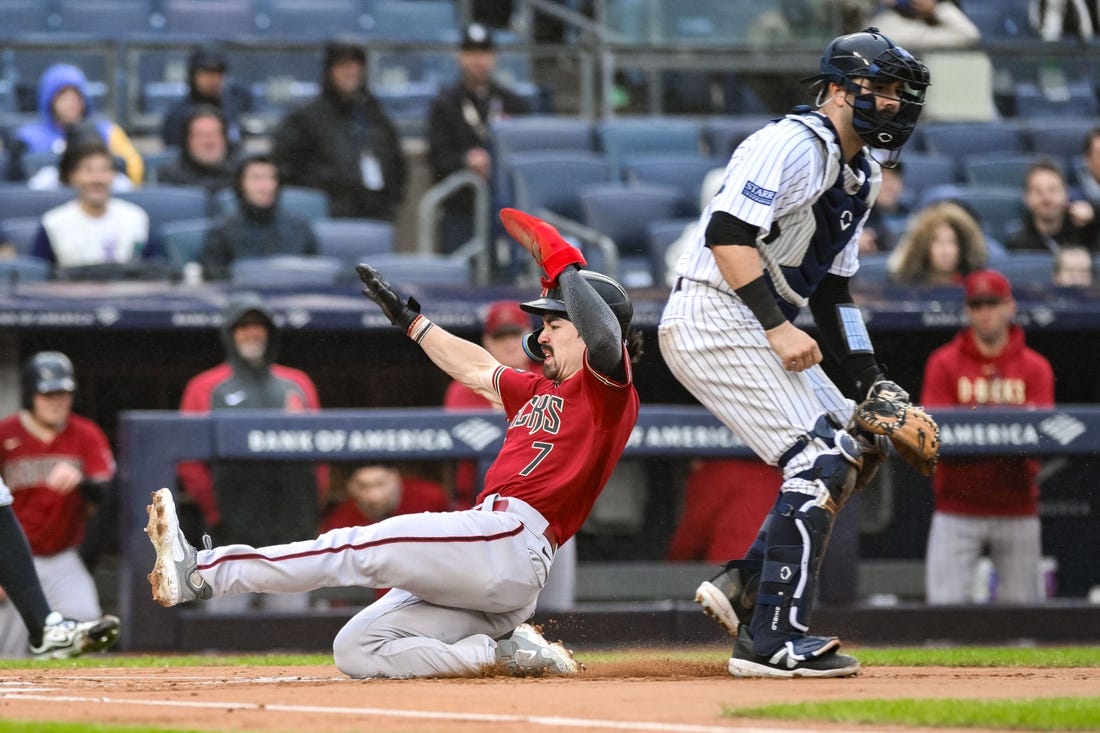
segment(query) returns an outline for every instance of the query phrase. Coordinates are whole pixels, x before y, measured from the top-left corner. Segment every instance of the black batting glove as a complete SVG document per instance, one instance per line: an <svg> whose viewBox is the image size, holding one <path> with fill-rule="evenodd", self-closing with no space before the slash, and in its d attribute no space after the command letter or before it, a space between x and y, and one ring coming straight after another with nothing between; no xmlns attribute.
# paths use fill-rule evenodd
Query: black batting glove
<svg viewBox="0 0 1100 733"><path fill-rule="evenodd" d="M357 274L364 285L363 294L376 303L391 323L408 333L413 323L420 315L421 306L412 296L404 300L376 269L366 264L358 264L356 268Z"/></svg>

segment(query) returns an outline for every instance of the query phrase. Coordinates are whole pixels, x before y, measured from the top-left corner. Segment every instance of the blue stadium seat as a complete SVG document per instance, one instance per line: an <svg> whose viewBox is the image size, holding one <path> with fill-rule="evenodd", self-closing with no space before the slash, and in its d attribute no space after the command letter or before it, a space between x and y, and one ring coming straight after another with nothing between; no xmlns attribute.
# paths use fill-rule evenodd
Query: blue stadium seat
<svg viewBox="0 0 1100 733"><path fill-rule="evenodd" d="M493 123L492 136L497 156L504 156L523 151L555 149L559 150L592 151L596 150L594 132L591 122L577 117L531 115L504 119Z"/></svg>
<svg viewBox="0 0 1100 733"><path fill-rule="evenodd" d="M200 187L167 185L141 187L131 191L115 194L118 198L127 200L141 207L149 216L151 229L155 232L165 223L178 220L204 218L208 215L210 203L206 190Z"/></svg>
<svg viewBox="0 0 1100 733"><path fill-rule="evenodd" d="M257 33L255 9L252 0L160 0L160 12L163 16L164 29L171 33L200 35L207 37L212 34L218 37L251 36Z"/></svg>
<svg viewBox="0 0 1100 733"><path fill-rule="evenodd" d="M778 4L777 0L694 0L690 2L671 1L659 3L656 24L656 32L662 40L726 45L742 43L747 40L749 30L759 15L767 11L774 11Z"/></svg>
<svg viewBox="0 0 1100 733"><path fill-rule="evenodd" d="M614 180L609 163L603 155L597 153L576 151L550 151L519 152L509 156L506 164L516 207L536 214L544 208L569 219L581 221L582 213L577 190L585 184L610 182Z"/></svg>
<svg viewBox="0 0 1100 733"><path fill-rule="evenodd" d="M367 0L367 8L369 31L372 36L387 40L414 40L444 42L457 42L460 34L456 5L452 0Z"/></svg>
<svg viewBox="0 0 1100 733"><path fill-rule="evenodd" d="M11 37L18 37L26 34L41 33L51 30L50 24L52 7L50 2L43 0L0 0L0 36Z"/></svg>
<svg viewBox="0 0 1100 733"><path fill-rule="evenodd" d="M962 123L932 122L921 126L925 148L929 151L957 157L984 152L1016 152L1024 150L1024 138L1020 128L1001 122L968 122Z"/></svg>
<svg viewBox="0 0 1100 733"><path fill-rule="evenodd" d="M903 168L903 179L906 196L914 201L918 199L923 191L930 186L960 182L957 159L945 154L912 152L904 151L900 158Z"/></svg>
<svg viewBox="0 0 1100 733"><path fill-rule="evenodd" d="M276 255L276 256L236 259L230 265L230 280L234 285L261 286L287 286L332 285L336 284L343 272L343 263L336 258L317 256Z"/></svg>
<svg viewBox="0 0 1100 733"><path fill-rule="evenodd" d="M700 188L704 178L712 169L724 167L725 160L705 156L698 154L668 153L642 153L625 155L623 159L624 178L627 182L638 183L653 183L672 186L679 191L681 208L687 213L696 214L700 212Z"/></svg>
<svg viewBox="0 0 1100 733"><path fill-rule="evenodd" d="M1027 40L1039 37L1031 27L1028 17L1028 0L966 0L965 11L970 20L980 29L983 41Z"/></svg>
<svg viewBox="0 0 1100 733"><path fill-rule="evenodd" d="M966 156L963 163L967 183L981 185L1006 185L1023 189L1027 171L1034 162L1049 157L1030 153L993 152L991 153L980 153ZM1054 161L1064 167L1065 159L1059 158Z"/></svg>
<svg viewBox="0 0 1100 733"><path fill-rule="evenodd" d="M144 163L145 177L145 185L153 185L158 183L158 173L159 169L162 165L176 161L179 157L180 153L179 149L174 147L167 147L155 153L146 153L141 155Z"/></svg>
<svg viewBox="0 0 1100 733"><path fill-rule="evenodd" d="M666 283L669 276L668 269L667 252L669 247L683 235L688 226L695 226L698 222L697 218L684 218L662 219L650 221L646 227L650 250L654 257L653 261L655 284L661 284Z"/></svg>
<svg viewBox="0 0 1100 733"><path fill-rule="evenodd" d="M44 281L50 278L52 265L44 260L27 255L18 255L11 258L0 258L0 283L15 285L20 283Z"/></svg>
<svg viewBox="0 0 1100 733"><path fill-rule="evenodd" d="M363 11L362 3L357 0L266 0L256 21L260 29L271 35L324 38L367 30L371 20Z"/></svg>
<svg viewBox="0 0 1100 733"><path fill-rule="evenodd" d="M628 154L654 152L700 153L702 125L697 121L664 117L646 117L642 118L624 118L607 120L596 125L597 146L607 157L616 178L621 178L624 157Z"/></svg>
<svg viewBox="0 0 1100 733"><path fill-rule="evenodd" d="M664 251L654 251L647 226L650 222L684 217L690 213L682 208L680 192L675 187L656 184L630 184L615 182L611 183L587 185L580 188L578 193L582 211L581 222L609 237L615 242L620 255L619 278L625 285L639 287L663 284L664 264Z"/></svg>
<svg viewBox="0 0 1100 733"><path fill-rule="evenodd" d="M372 92L403 136L419 136L424 134L432 101L440 88L433 82L411 82L402 86L389 88L381 87L373 88Z"/></svg>
<svg viewBox="0 0 1100 733"><path fill-rule="evenodd" d="M18 158L23 178L28 180L35 175L40 169L52 166L57 166L59 159L59 154L52 152L23 152Z"/></svg>
<svg viewBox="0 0 1100 733"><path fill-rule="evenodd" d="M890 280L888 265L889 253L862 254L859 259L859 268L852 280L853 288L858 290L861 286L880 286L888 284Z"/></svg>
<svg viewBox="0 0 1100 733"><path fill-rule="evenodd" d="M1057 115L1073 118L1095 116L1098 108L1096 94L1091 81L1071 82L1056 92L1045 92L1036 84L1029 82L1020 82L1015 85L1015 114L1018 118L1039 117Z"/></svg>
<svg viewBox="0 0 1100 733"><path fill-rule="evenodd" d="M1050 287L1053 276L1054 258L1053 254L1049 252L1034 251L1022 252L1009 252L1007 256L998 261L997 268L1012 284L1014 288L1030 288L1042 290Z"/></svg>
<svg viewBox="0 0 1100 733"><path fill-rule="evenodd" d="M27 255L31 253L34 241L41 226L41 219L37 216L27 216L5 219L0 223L0 227L15 247L16 254Z"/></svg>
<svg viewBox="0 0 1100 733"><path fill-rule="evenodd" d="M467 286L472 282L470 264L467 260L445 255L395 253L377 253L370 257L367 263L379 270L388 281L396 285Z"/></svg>
<svg viewBox="0 0 1100 733"><path fill-rule="evenodd" d="M702 131L704 143L707 153L713 157L723 157L727 160L737 146L747 137L767 124L772 118L761 116L753 115L751 116L731 116L706 121L703 125Z"/></svg>
<svg viewBox="0 0 1100 733"><path fill-rule="evenodd" d="M918 201L918 207L922 208L933 202L943 200L953 200L960 203L976 216L985 231L991 236L1001 242L1007 242L1018 228L1025 214L1021 191L1018 187L990 185L961 185L947 184L938 186L932 186L925 190Z"/></svg>
<svg viewBox="0 0 1100 733"><path fill-rule="evenodd" d="M60 0L58 11L59 24L58 30L69 33L89 34L102 38L120 38L127 35L151 32L152 28L150 21L150 0Z"/></svg>
<svg viewBox="0 0 1100 733"><path fill-rule="evenodd" d="M39 217L47 211L74 198L72 190L30 190L24 184L14 183L0 185L0 221L20 217Z"/></svg>
<svg viewBox="0 0 1100 733"><path fill-rule="evenodd" d="M160 226L159 231L161 241L168 258L170 265L177 269L190 262L197 262L207 233L214 222L208 218L197 219L186 219L166 222Z"/></svg>
<svg viewBox="0 0 1100 733"><path fill-rule="evenodd" d="M330 211L330 200L328 194L322 190L304 187L292 186L281 186L279 206L285 211L310 221L318 219L328 218ZM213 210L215 214L224 216L235 214L238 210L239 205L235 192L231 189L222 189L214 194Z"/></svg>
<svg viewBox="0 0 1100 733"><path fill-rule="evenodd" d="M346 278L355 278L354 267L358 264L377 254L393 252L395 247L394 228L390 222L367 219L343 218L345 219L316 219L310 223L318 242L319 254L339 259L343 262Z"/></svg>
<svg viewBox="0 0 1100 733"><path fill-rule="evenodd" d="M1025 138L1027 142L1027 149L1035 152L1065 158L1071 158L1083 153L1085 141L1091 131L1100 127L1097 121L1090 116L1076 119L1040 117L1032 117L1022 121Z"/></svg>

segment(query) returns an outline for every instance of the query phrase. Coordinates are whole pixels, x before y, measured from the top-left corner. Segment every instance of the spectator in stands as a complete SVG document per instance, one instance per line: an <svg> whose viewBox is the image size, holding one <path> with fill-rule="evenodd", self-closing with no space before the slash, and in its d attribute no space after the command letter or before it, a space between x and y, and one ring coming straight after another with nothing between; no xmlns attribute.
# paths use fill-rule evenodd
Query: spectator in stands
<svg viewBox="0 0 1100 733"><path fill-rule="evenodd" d="M85 137L64 150L59 165L61 182L75 189L76 199L48 211L42 217L42 224L32 247L32 254L54 264L58 271L82 266L129 263L160 258L161 253L156 238L151 235L148 214L137 205L111 196L111 182L115 174L112 157L107 147L100 139Z"/></svg>
<svg viewBox="0 0 1100 733"><path fill-rule="evenodd" d="M894 282L904 285L937 286L959 285L968 274L986 267L988 252L984 234L978 222L960 205L951 201L943 201L929 205L917 213L910 227L891 256L888 265L891 278Z"/></svg>
<svg viewBox="0 0 1100 733"><path fill-rule="evenodd" d="M1012 251L1031 250L1056 252L1060 247L1074 245L1083 246L1091 252L1097 252L1100 247L1100 221L1092 204L1085 200L1070 201L1068 187L1061 166L1049 160L1040 160L1031 165L1026 174L1023 199L1027 212L1022 230L1008 240L1006 247Z"/></svg>
<svg viewBox="0 0 1100 733"><path fill-rule="evenodd" d="M93 117L87 79L81 69L69 64L56 64L46 69L40 80L38 90L38 121L20 126L15 133L17 150L13 154L22 176L27 177L18 160L23 153L53 153L61 156L66 146L66 133L71 127L85 121L93 122L111 155L124 161L126 174L134 185L140 185L144 175L144 161L123 129L112 121Z"/></svg>
<svg viewBox="0 0 1100 733"><path fill-rule="evenodd" d="M207 232L199 257L205 279L222 280L230 278L232 261L239 258L281 255L317 255L318 244L309 222L282 209L279 202L281 183L278 168L272 158L265 154L253 154L243 159L237 166L233 182L238 208L236 212L222 219Z"/></svg>
<svg viewBox="0 0 1100 733"><path fill-rule="evenodd" d="M1088 250L1080 246L1066 246L1059 249L1055 255L1052 282L1056 287L1091 288L1093 281L1093 256Z"/></svg>
<svg viewBox="0 0 1100 733"><path fill-rule="evenodd" d="M1100 126L1090 131L1084 140L1083 154L1084 169L1078 171L1078 182L1083 196L1095 206L1100 204Z"/></svg>
<svg viewBox="0 0 1100 733"><path fill-rule="evenodd" d="M401 472L396 466L378 463L358 466L350 474L345 485L347 498L328 512L323 522L322 531L343 527L370 525L392 516L430 511L438 512L451 510L449 499L444 488L436 482Z"/></svg>
<svg viewBox="0 0 1100 733"><path fill-rule="evenodd" d="M461 78L453 85L441 90L432 102L428 122L429 159L435 181L439 181L458 171L470 171L491 183L494 169L491 132L492 125L499 119L530 113L526 100L492 79L498 59L491 30L480 23L471 23L465 28L457 58ZM474 232L474 199L471 192L464 191L451 197L444 210L441 225L441 250L447 253L452 252L471 238ZM496 207L491 201L490 209L495 211Z"/></svg>
<svg viewBox="0 0 1100 733"><path fill-rule="evenodd" d="M779 470L755 458L732 458L694 461L685 484L683 511L669 545L667 559L673 562L703 562L723 564L730 558L743 557L756 536L757 531L775 502L782 480Z"/></svg>
<svg viewBox="0 0 1100 733"><path fill-rule="evenodd" d="M15 257L17 253L16 245L12 240L9 234L4 230L2 222L0 222L0 259L9 259Z"/></svg>
<svg viewBox="0 0 1100 733"><path fill-rule="evenodd" d="M975 46L981 39L980 30L953 0L882 0L882 9L871 18L871 25L878 27L881 32L906 49L961 48Z"/></svg>
<svg viewBox="0 0 1100 733"><path fill-rule="evenodd" d="M213 48L198 48L193 51L188 60L188 95L168 109L163 119L161 134L163 144L167 147L183 147L186 140L186 124L198 107L212 107L219 112L224 123L231 149L236 150L241 142L241 131L239 121L239 105L225 82L229 64L225 54Z"/></svg>
<svg viewBox="0 0 1100 733"><path fill-rule="evenodd" d="M1087 41L1093 38L1099 21L1097 3L1084 0L1033 0L1029 5L1029 18L1033 28L1044 41L1057 41L1066 38L1079 38Z"/></svg>
<svg viewBox="0 0 1100 733"><path fill-rule="evenodd" d="M504 300L491 303L486 311L481 339L482 346L499 362L508 367L530 371L538 371L539 365L528 357L523 347L523 338L533 330L530 316L521 309L518 302ZM457 509L467 509L473 506L474 499L480 492L476 461L464 460L457 462L454 479L454 502ZM453 410L485 410L494 408L501 409L501 405L492 403L485 397L456 381L451 381L444 395L443 408Z"/></svg>
<svg viewBox="0 0 1100 733"><path fill-rule="evenodd" d="M859 242L859 254L885 253L894 250L900 236L905 230L911 211L903 196L904 190L904 167L902 162L898 161L893 168L882 167L882 184L874 204L864 223Z"/></svg>
<svg viewBox="0 0 1100 733"><path fill-rule="evenodd" d="M178 472L183 489L199 508L217 543L270 543L280 538L316 536L320 521L320 512L327 489L327 468L306 463L239 461L219 461L209 465L197 462L180 462ZM305 372L276 363L279 331L272 312L255 293L242 293L231 298L224 311L221 336L226 355L226 361L193 377L186 385L179 410L184 413L204 413L237 409L279 409L293 414L320 409L316 386ZM227 611L245 610L252 602L267 609L298 610L308 607L308 594L228 597L219 600L212 610Z"/></svg>
<svg viewBox="0 0 1100 733"><path fill-rule="evenodd" d="M27 187L33 190L60 190L66 185L61 182L59 169L60 155L56 163L43 165L33 172L26 181ZM94 121L85 120L67 128L63 150L78 144L83 140L88 139L102 142L102 137ZM128 192L135 188L134 184L128 176L120 170L122 160L114 156L113 160L114 170L110 188L113 193ZM23 160L18 165L26 171L28 167Z"/></svg>
<svg viewBox="0 0 1100 733"><path fill-rule="evenodd" d="M11 491L13 512L26 533L38 576L50 608L67 617L81 621L97 620L102 614L95 581L90 571L104 546L109 545L116 526L114 492L115 461L105 434L94 422L71 412L76 386L73 365L67 356L54 350L36 353L24 363L22 374L21 410L0 421L0 472ZM0 657L29 657L28 632L19 612L9 604L0 604ZM6 555L0 562L10 562Z"/></svg>
<svg viewBox="0 0 1100 733"><path fill-rule="evenodd" d="M330 195L332 216L366 218L393 221L404 196L406 180L406 164L396 128L378 101L366 86L366 56L363 48L353 43L331 42L325 48L322 91L316 98L290 113L274 132L274 156L282 170L285 184L323 189Z"/></svg>
<svg viewBox="0 0 1100 733"><path fill-rule="evenodd" d="M233 161L231 155L231 147L223 119L217 109L209 106L195 105L184 126L184 142L177 159L164 164L157 170L157 181L164 184L198 186L204 188L211 194L221 189L233 185Z"/></svg>
<svg viewBox="0 0 1100 733"><path fill-rule="evenodd" d="M983 550L987 548L998 577L997 602L1026 603L1039 601L1040 523L1038 512L1038 462L1022 453L1014 455L943 457L933 478L934 510L928 540L926 572L926 600L932 604L959 604L969 602L974 574ZM969 274L965 282L966 314L970 324L949 343L932 352L926 364L920 401L934 412L936 407L1051 407L1054 403L1053 371L1047 359L1026 346L1023 330L1012 322L1017 309L1009 282L1000 272L985 270Z"/></svg>

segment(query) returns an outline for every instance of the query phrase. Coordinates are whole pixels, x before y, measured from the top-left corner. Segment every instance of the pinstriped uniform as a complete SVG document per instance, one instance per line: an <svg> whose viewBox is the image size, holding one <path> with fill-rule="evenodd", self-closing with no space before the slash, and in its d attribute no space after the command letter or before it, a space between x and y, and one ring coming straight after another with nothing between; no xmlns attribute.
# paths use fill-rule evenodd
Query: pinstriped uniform
<svg viewBox="0 0 1100 733"><path fill-rule="evenodd" d="M695 240L676 264L681 286L669 297L659 329L661 353L673 374L693 395L763 459L773 465L826 412L847 424L855 404L843 396L818 365L799 373L787 371L770 346L758 320L723 278L705 241L705 230L713 212L724 211L758 228L757 247L773 288L787 309L804 307L808 295L786 280L782 268L797 268L806 257L817 225L813 205L842 175L846 192L863 184L863 175L842 164L839 142L821 114L789 115L753 134L736 150L726 168L723 187L702 213ZM849 277L858 269L858 236L865 217L839 224L848 240L827 271ZM790 477L811 467L821 448L813 444L785 465L786 489L799 489ZM870 160L870 202L877 193L882 176L878 164Z"/></svg>

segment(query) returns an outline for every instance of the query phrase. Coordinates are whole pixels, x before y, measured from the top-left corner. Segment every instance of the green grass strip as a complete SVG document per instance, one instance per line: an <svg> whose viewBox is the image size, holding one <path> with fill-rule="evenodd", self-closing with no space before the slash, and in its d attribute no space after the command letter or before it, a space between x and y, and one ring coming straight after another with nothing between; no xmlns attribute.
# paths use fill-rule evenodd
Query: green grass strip
<svg viewBox="0 0 1100 733"><path fill-rule="evenodd" d="M136 725L102 724L91 723L24 721L0 721L0 730L4 733L203 733L194 729L183 730L176 728L153 727Z"/></svg>
<svg viewBox="0 0 1100 733"><path fill-rule="evenodd" d="M1060 697L1053 698L985 700L933 699L861 700L759 706L751 708L733 708L723 705L723 712L727 717L816 721L879 726L892 725L945 727L977 727L981 728L1072 731L1100 729L1100 697Z"/></svg>

